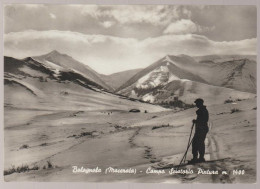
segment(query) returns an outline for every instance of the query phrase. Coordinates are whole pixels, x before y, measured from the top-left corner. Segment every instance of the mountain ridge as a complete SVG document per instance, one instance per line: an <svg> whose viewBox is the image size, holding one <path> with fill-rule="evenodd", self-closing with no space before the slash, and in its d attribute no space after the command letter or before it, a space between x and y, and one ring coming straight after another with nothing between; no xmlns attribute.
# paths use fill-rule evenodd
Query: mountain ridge
<svg viewBox="0 0 260 189"><path fill-rule="evenodd" d="M48 65L48 66L53 67L53 63L54 64L61 67L61 69L63 69L72 70L77 72L83 75L87 78L95 82L101 86L105 89L110 91L113 89L109 86L100 78L98 73L88 66L76 60L72 57L66 54L63 54L57 51L58 50L54 50L49 53L40 56L36 56L32 57L32 58L38 61ZM55 69L60 69L56 67Z"/></svg>
<svg viewBox="0 0 260 189"><path fill-rule="evenodd" d="M172 97L176 97L189 102L192 103L192 101L188 100L188 97L196 98L200 97L203 98L207 98L213 101L212 97L221 99L223 102L230 97L239 99L253 97L256 85L255 84L254 69L255 63L247 59L243 59L215 64L216 63L210 63L205 65L197 62L192 57L185 55L178 56L168 55L140 71L117 90L117 93L155 103L160 103L168 100ZM200 87L201 91L195 90ZM172 90L170 94L168 90ZM233 95L228 96L229 93Z"/></svg>
<svg viewBox="0 0 260 189"><path fill-rule="evenodd" d="M160 59L154 63L147 67L142 70L131 78L124 84L115 91L117 92L130 85L137 81L143 75L147 74L159 66L165 66L165 64L169 64L167 65L170 66L171 71L178 75L179 75L180 70L185 76L179 76L183 79L186 79L191 77L192 78L196 81L200 81L204 83L208 83L205 80L200 77L193 74L194 73L189 73L184 70L180 68L175 64L171 61L170 56L171 55L166 55L166 56Z"/></svg>

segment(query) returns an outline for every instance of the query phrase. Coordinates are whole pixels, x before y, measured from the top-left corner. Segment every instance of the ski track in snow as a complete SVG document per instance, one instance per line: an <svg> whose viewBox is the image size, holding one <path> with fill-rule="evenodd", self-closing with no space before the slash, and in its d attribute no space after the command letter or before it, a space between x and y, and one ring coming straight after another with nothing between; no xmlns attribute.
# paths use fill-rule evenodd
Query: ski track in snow
<svg viewBox="0 0 260 189"><path fill-rule="evenodd" d="M219 159L219 153L218 155L219 148L216 140L214 136L214 133L210 132L209 132L205 141L206 149L206 151L205 155L206 161L210 161L207 163L199 163L197 164L184 166L184 167L189 168L195 170L195 173L190 175L178 175L179 179L184 183L187 183L192 181L196 179L200 180L200 176L204 177L208 177L208 182L215 183L232 183L232 179L228 176L231 172L231 170L228 170L227 167L226 162L225 164L226 159ZM143 128L139 127L129 139L129 144L130 142L131 147L135 147L144 148L144 158L149 160L151 164L153 164L157 162L161 163L152 152L152 147L148 146L149 145L141 146L135 143L135 139L140 133ZM200 175L196 174L197 168L201 168L205 170L209 169L210 170L218 170L220 174L216 175L215 174L209 175ZM170 168L170 164L166 164L165 167L159 168L162 169L168 169ZM222 175L221 172L225 170L228 174L226 175Z"/></svg>
<svg viewBox="0 0 260 189"><path fill-rule="evenodd" d="M134 140L135 140L136 136L138 136L140 132L143 129L140 127L138 128L137 128L134 134L129 138L129 142L132 148L133 147L137 147L144 148L144 158L149 160L152 163L158 162L159 160L158 161L156 157L152 152L152 147L146 145L144 146L137 145Z"/></svg>
<svg viewBox="0 0 260 189"><path fill-rule="evenodd" d="M194 174L183 174L175 175L184 183L189 183L198 181L199 182L203 181L203 180L209 183L232 183L233 179L228 176L232 174L232 170L229 170L229 169L226 162L227 161L231 163L236 160L229 158L220 159L219 152L219 146L214 136L216 134L210 130L205 141L206 150L205 155L206 163L199 163L191 165L181 165L179 169L190 169L194 170ZM166 162L163 161L165 160L150 162L152 163L159 162L155 164L152 166L156 169L165 169L176 168L178 164L173 164L173 162L172 158L167 158L166 156ZM204 170L212 170L217 171L220 173L218 174L206 175L198 174L197 172L198 168L200 168ZM154 156L150 147L146 146L147 148L147 154L149 154L149 157L154 157ZM185 154L181 153L183 154L174 155L177 159L176 163L180 162L180 159L178 162L178 158L182 158L182 156ZM229 174L222 174L222 171L225 171ZM191 148L190 148L188 153L191 153Z"/></svg>
<svg viewBox="0 0 260 189"><path fill-rule="evenodd" d="M229 158L220 159L219 150L220 152L219 145L216 140L215 137L215 133L211 131L210 130L205 141L206 148L205 159L209 162L203 163L199 163L192 165L186 165L195 170L199 168L203 169L204 170L211 170L218 171L218 174L207 175L203 175L195 174L195 176L193 176L192 180L198 179L199 180L204 180L199 178L200 177L208 177L208 178L207 182L212 183L232 183L234 179L233 179L229 176L232 174L232 170L229 170L229 168L227 164L227 160L232 162L235 161ZM183 182L189 182L191 179L185 175L182 179ZM227 172L227 174L222 174L222 170Z"/></svg>

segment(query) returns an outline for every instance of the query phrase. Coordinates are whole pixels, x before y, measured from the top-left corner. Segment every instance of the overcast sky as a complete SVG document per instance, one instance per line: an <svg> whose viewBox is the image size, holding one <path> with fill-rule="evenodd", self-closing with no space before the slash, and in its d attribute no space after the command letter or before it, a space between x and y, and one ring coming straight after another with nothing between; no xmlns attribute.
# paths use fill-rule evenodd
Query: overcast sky
<svg viewBox="0 0 260 189"><path fill-rule="evenodd" d="M26 5L5 5L4 29L5 33L4 38L4 55L19 58L45 54L53 50L65 53L95 69L98 73L109 74L125 70L145 67L168 54L172 55L185 54L192 56L214 54L256 54L257 13L255 6L190 6L162 5L158 6L154 5L123 5L107 6L85 5L37 5L30 4Z"/></svg>

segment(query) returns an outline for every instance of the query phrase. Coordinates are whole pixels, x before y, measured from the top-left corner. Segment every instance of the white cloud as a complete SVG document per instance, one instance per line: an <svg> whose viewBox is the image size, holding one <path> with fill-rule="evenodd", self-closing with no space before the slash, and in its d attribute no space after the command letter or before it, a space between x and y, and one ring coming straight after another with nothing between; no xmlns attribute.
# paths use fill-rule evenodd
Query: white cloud
<svg viewBox="0 0 260 189"><path fill-rule="evenodd" d="M164 31L163 33L168 34L186 34L200 32L209 31L214 29L214 27L207 27L201 26L188 19L183 19L179 20L170 24Z"/></svg>
<svg viewBox="0 0 260 189"><path fill-rule="evenodd" d="M105 21L101 23L102 26L106 28L108 28L112 27L115 23L111 21Z"/></svg>
<svg viewBox="0 0 260 189"><path fill-rule="evenodd" d="M186 9L182 9L178 8L181 6L158 5L148 5L144 6L140 5L127 5L107 6L87 5L82 7L81 8L81 13L84 15L88 15L94 18L98 19L103 17L104 18L106 17L111 18L115 20L121 24L144 23L149 23L154 25L158 25L167 24L173 20L179 18L179 14L181 10L183 15L190 16L191 12Z"/></svg>
<svg viewBox="0 0 260 189"><path fill-rule="evenodd" d="M178 35L166 35L158 37L139 40L132 38L124 38L102 35L86 35L75 32L50 30L52 31L32 31L15 32L4 35L4 52L5 56L11 56L17 58L23 58L29 56L41 55L49 52L55 49L63 53L65 53L86 64L101 73L107 74L124 70L145 67L168 54L176 55L179 54L186 54L192 56L198 55L219 54L256 54L256 38L242 40L240 41L218 42L210 40L204 36L192 34Z"/></svg>

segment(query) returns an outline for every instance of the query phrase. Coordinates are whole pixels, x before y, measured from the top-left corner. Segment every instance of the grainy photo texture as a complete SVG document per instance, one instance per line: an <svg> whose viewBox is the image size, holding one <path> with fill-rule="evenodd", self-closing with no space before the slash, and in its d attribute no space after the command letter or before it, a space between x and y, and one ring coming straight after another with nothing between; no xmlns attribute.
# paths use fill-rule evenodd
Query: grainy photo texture
<svg viewBox="0 0 260 189"><path fill-rule="evenodd" d="M8 182L32 181L36 182L112 182L179 183L256 183L256 83L257 11L256 6L185 5L138 5L16 4L4 4L4 11L4 179Z"/></svg>

